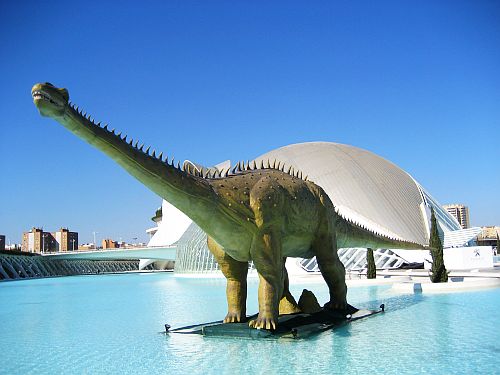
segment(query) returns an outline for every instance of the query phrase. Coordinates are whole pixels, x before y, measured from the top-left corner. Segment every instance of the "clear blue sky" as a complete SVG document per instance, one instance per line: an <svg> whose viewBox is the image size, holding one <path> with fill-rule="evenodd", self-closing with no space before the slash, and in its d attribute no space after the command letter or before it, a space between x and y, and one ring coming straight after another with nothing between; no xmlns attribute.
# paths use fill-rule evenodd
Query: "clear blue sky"
<svg viewBox="0 0 500 375"><path fill-rule="evenodd" d="M4 1L0 2L0 69L2 76L0 95L0 233L20 243L22 232L38 225L49 231L64 226L80 233L80 242L92 241L92 231L99 231L98 238L148 239L144 231L153 225L150 219L161 200L102 154L68 132L56 122L40 117L30 98L32 84L47 81L69 89L71 100L100 120L180 160L189 159L209 166L224 160L251 159L274 148L296 142L320 140L350 144L373 151L405 169L442 204L459 202L470 206L472 225L500 225L500 3L495 1L384 1L380 2L208 1L115 2L69 1Z"/></svg>

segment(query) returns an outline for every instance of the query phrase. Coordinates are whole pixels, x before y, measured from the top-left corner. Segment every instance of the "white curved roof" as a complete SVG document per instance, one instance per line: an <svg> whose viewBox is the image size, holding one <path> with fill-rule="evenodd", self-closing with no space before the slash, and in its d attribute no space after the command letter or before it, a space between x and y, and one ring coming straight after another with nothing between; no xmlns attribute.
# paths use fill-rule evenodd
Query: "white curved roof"
<svg viewBox="0 0 500 375"><path fill-rule="evenodd" d="M303 172L309 179L322 187L327 193L342 215L377 232L424 245L428 244L428 216L419 186L411 176L392 163L368 151L349 145L325 142L312 142L289 145L269 152L255 159L256 161L276 159Z"/></svg>

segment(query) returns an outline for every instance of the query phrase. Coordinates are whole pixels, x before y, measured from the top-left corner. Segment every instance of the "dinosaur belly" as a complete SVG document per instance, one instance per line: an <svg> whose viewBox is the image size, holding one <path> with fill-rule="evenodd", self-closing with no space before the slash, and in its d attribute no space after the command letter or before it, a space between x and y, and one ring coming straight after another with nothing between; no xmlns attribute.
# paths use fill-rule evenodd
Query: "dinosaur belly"
<svg viewBox="0 0 500 375"><path fill-rule="evenodd" d="M284 238L282 251L284 257L301 257L306 258L315 255L310 255L311 251L311 245L314 237L310 234L303 234L302 236L294 235L290 235Z"/></svg>
<svg viewBox="0 0 500 375"><path fill-rule="evenodd" d="M236 226L231 229L228 235L225 235L226 231L214 232L211 236L223 249L225 253L226 253L234 259L238 261L245 262L251 261L250 249L252 241L252 234L246 230L241 227Z"/></svg>

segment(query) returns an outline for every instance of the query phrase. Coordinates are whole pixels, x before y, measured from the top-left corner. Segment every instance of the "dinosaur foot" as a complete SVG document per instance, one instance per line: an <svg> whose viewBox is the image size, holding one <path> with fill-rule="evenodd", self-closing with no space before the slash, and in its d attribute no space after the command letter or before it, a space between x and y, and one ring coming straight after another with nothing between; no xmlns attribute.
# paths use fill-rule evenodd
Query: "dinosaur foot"
<svg viewBox="0 0 500 375"><path fill-rule="evenodd" d="M324 306L325 310L326 309L337 311L344 311L348 310L348 306L349 306L346 301L341 302L335 301L328 301Z"/></svg>
<svg viewBox="0 0 500 375"><path fill-rule="evenodd" d="M235 312L228 312L228 313L225 318L224 317L223 323L238 323L246 321L247 319L245 314L243 314Z"/></svg>
<svg viewBox="0 0 500 375"><path fill-rule="evenodd" d="M257 318L258 319L252 320L248 323L251 328L259 329L276 330L277 326L277 319L259 314Z"/></svg>
<svg viewBox="0 0 500 375"><path fill-rule="evenodd" d="M330 301L324 305L324 309L335 311L347 314L352 314L357 311L359 310L346 302L339 303L339 302Z"/></svg>

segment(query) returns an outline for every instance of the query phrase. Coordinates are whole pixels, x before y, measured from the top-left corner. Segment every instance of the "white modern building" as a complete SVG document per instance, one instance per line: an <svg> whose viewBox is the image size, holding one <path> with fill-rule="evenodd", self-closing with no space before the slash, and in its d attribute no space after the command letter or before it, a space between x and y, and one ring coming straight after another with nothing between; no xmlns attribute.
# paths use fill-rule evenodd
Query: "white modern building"
<svg viewBox="0 0 500 375"><path fill-rule="evenodd" d="M192 220L183 213L163 199L161 207L161 215L158 219L156 227L151 228L146 231L151 237L147 246L150 247L169 246L175 244L184 233L192 222Z"/></svg>
<svg viewBox="0 0 500 375"><path fill-rule="evenodd" d="M424 245L428 244L430 229L431 208L434 209L443 239L444 247L456 249L474 244L473 240L481 230L480 228L461 229L460 224L409 174L394 164L371 152L349 145L325 142L311 142L289 145L269 152L256 158L257 163L277 160L302 172L309 179L322 187L343 216L379 233ZM183 273L205 273L215 271L219 268L206 246L206 236L200 228L182 213L164 201L162 220L148 245L177 245L176 272ZM378 268L392 268L401 266L405 263L424 262L424 258L430 258L427 251L416 251L381 249L375 249L375 260ZM339 249L339 255L347 270L364 268L366 263L366 249ZM318 272L317 265L314 258L289 260L286 267L309 272ZM224 162L223 168L230 167L229 162ZM197 168L202 168L187 161ZM221 169L221 165L214 167Z"/></svg>

